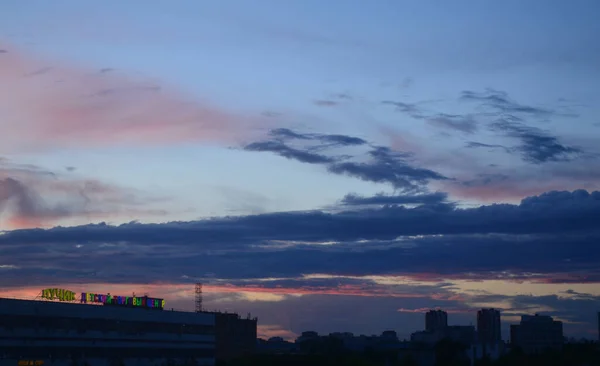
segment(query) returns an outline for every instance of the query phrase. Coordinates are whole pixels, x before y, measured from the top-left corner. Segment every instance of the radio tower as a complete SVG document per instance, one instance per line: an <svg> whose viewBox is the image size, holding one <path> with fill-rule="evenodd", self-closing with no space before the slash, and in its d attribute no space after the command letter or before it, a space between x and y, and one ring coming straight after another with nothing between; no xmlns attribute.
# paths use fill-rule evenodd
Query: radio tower
<svg viewBox="0 0 600 366"><path fill-rule="evenodd" d="M198 313L203 311L203 306L202 301L203 303L202 288L202 284L200 283L196 283L195 288L195 311Z"/></svg>

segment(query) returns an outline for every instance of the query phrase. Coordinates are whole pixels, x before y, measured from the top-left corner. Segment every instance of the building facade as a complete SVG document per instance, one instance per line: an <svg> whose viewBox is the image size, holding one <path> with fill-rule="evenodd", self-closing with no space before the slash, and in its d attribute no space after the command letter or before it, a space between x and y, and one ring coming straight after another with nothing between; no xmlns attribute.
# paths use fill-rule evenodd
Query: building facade
<svg viewBox="0 0 600 366"><path fill-rule="evenodd" d="M425 331L435 331L442 330L448 326L448 317L446 312L441 310L431 310L426 313L425 318Z"/></svg>
<svg viewBox="0 0 600 366"><path fill-rule="evenodd" d="M0 298L0 366L29 362L33 365L52 364L57 366L66 365L103 365L114 366L145 365L181 365L191 363L198 366L215 364L216 359L242 356L256 351L257 319L240 319L237 314L203 313L163 310L164 300L161 305L152 299L146 304L137 298L126 298L119 304L120 299L93 305L71 302L70 293L62 294L64 302L5 299Z"/></svg>
<svg viewBox="0 0 600 366"><path fill-rule="evenodd" d="M218 313L213 313L215 320L215 355L216 359L225 361L241 357L247 356L256 352L257 342L257 319L249 317L245 319L234 313Z"/></svg>
<svg viewBox="0 0 600 366"><path fill-rule="evenodd" d="M543 316L537 314L533 316L527 315L521 317L520 325L511 325L511 346L520 347L525 353L538 353L548 349L561 349L564 342L563 329L562 322L553 320L551 316Z"/></svg>
<svg viewBox="0 0 600 366"><path fill-rule="evenodd" d="M501 324L500 311L493 309L482 309L477 312L477 327L478 339L480 343L494 345L499 343L502 341L501 336Z"/></svg>

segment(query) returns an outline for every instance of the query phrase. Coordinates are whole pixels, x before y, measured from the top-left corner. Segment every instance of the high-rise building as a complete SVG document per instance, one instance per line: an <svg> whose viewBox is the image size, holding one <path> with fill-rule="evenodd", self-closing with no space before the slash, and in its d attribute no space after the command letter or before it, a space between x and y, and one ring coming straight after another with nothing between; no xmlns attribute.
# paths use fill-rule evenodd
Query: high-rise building
<svg viewBox="0 0 600 366"><path fill-rule="evenodd" d="M427 312L425 317L426 323L425 327L426 331L437 331L445 329L448 325L448 321L447 312L440 310L431 310Z"/></svg>
<svg viewBox="0 0 600 366"><path fill-rule="evenodd" d="M500 312L492 308L490 309L483 309L478 311L477 316L477 329L479 342L489 344L496 344L501 342L501 329Z"/></svg>
<svg viewBox="0 0 600 366"><path fill-rule="evenodd" d="M540 352L550 348L561 348L564 342L563 333L563 326L561 321L555 321L551 316L544 316L536 314L535 316L527 315L523 316L519 325L511 325L511 344L522 348L525 353L535 353Z"/></svg>

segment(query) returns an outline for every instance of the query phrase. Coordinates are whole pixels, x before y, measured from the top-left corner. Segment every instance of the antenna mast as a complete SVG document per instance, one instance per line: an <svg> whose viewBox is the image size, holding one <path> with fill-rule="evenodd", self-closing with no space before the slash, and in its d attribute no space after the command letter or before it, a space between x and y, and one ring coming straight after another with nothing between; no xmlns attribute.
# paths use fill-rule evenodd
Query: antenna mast
<svg viewBox="0 0 600 366"><path fill-rule="evenodd" d="M195 288L195 312L199 313L203 311L203 305L202 284L200 283L196 283Z"/></svg>

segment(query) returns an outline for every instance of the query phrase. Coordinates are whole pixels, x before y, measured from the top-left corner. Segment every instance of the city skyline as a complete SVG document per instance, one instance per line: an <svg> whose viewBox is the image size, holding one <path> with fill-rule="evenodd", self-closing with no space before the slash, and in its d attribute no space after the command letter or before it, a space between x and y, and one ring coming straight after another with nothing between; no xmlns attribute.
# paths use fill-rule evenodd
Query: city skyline
<svg viewBox="0 0 600 366"><path fill-rule="evenodd" d="M598 3L594 1L553 2L508 0L498 3L459 0L450 5L429 1L377 2L293 0L228 1L131 2L28 1L7 0L0 5L0 86L0 118L0 296L34 298L44 288L63 288L75 292L128 294L134 291L167 300L167 307L194 310L194 283L203 282L205 307L257 315L260 335L293 338L307 330L377 334L386 329L396 330L402 339L423 326L424 313L433 307L447 310L450 324L475 324L480 308L499 309L503 339L521 314L547 314L563 322L565 336L597 338L600 304L600 236L596 218L600 216L600 68Z"/></svg>

